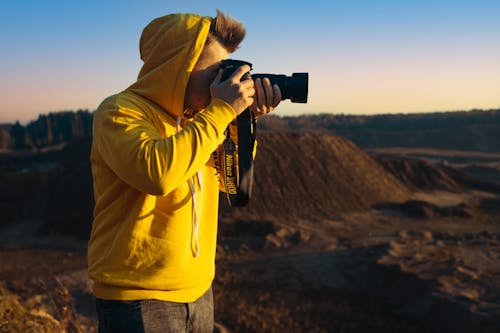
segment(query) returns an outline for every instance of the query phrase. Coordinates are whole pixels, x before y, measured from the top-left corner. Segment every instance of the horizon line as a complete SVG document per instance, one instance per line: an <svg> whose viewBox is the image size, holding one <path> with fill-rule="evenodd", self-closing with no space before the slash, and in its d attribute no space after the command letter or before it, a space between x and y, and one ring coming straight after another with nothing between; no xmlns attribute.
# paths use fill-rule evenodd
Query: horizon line
<svg viewBox="0 0 500 333"><path fill-rule="evenodd" d="M284 117L297 117L308 116L329 115L333 115L353 117L367 117L405 115L420 115L425 114L429 115L434 114L450 113L483 112L500 111L500 106L492 108L482 108L460 109L449 110L419 111L386 112L369 114L367 113L356 113L334 112L322 111L301 113L292 115L288 114L280 114L280 111L270 114L271 116ZM84 108L80 108L72 110L66 110L50 111L46 113L39 113L37 118L26 121L28 122L23 122L18 119L11 121L4 121L0 122L0 126L11 125L18 123L23 126L36 121L43 116L48 116L52 114L65 113L76 113L81 112L94 113L96 109L92 110Z"/></svg>

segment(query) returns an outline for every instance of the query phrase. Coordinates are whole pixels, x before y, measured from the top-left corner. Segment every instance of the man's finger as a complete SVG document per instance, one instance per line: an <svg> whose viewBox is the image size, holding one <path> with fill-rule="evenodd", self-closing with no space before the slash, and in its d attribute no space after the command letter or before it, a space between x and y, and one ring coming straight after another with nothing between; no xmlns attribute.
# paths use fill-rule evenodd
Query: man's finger
<svg viewBox="0 0 500 333"><path fill-rule="evenodd" d="M265 93L266 101L266 106L268 107L272 106L273 98L273 91L269 78L268 79L267 77L262 80L263 84Z"/></svg>
<svg viewBox="0 0 500 333"><path fill-rule="evenodd" d="M217 74L212 83L213 84L217 84L221 82L222 75L223 73L223 69L219 69L218 73Z"/></svg>
<svg viewBox="0 0 500 333"><path fill-rule="evenodd" d="M279 86L276 84L274 84L273 87L274 96L274 100L272 106L275 107L280 103L281 99L281 92Z"/></svg>
<svg viewBox="0 0 500 333"><path fill-rule="evenodd" d="M214 80L215 82L220 83L222 78L223 73L223 69L221 69L223 68L219 69L217 74Z"/></svg>
<svg viewBox="0 0 500 333"><path fill-rule="evenodd" d="M256 91L256 102L258 109L261 109L263 105L264 99L264 91L262 86L262 82L260 78L257 78L255 81L255 85L254 87Z"/></svg>
<svg viewBox="0 0 500 333"><path fill-rule="evenodd" d="M233 73L229 79L233 82L239 82L244 75L251 70L250 66L246 65L242 65L244 66L241 66Z"/></svg>

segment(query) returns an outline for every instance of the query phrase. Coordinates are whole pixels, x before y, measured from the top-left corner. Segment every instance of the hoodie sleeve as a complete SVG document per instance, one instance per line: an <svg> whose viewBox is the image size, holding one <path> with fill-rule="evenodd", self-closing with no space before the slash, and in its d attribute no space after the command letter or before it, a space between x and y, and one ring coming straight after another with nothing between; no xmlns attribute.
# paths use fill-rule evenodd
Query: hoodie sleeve
<svg viewBox="0 0 500 333"><path fill-rule="evenodd" d="M211 154L224 139L224 132L228 125L235 117L235 112L230 105L219 99L215 99L206 109L201 112L186 126L176 134L162 139L159 129L142 112L128 108L114 106L96 113L94 124L94 142L103 160L120 179L141 191L153 195L166 195L194 174L200 167L206 163Z"/></svg>

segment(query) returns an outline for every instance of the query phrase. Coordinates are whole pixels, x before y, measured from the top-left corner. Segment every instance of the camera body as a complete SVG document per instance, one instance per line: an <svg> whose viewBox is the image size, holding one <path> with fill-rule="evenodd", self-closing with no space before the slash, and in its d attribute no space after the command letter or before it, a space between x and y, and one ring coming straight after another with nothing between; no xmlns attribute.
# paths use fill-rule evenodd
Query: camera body
<svg viewBox="0 0 500 333"><path fill-rule="evenodd" d="M307 103L308 91L308 73L293 73L292 76L288 76L281 74L254 74L246 73L242 78L242 80L248 79L265 78L265 77L269 78L271 85L277 84L279 86L283 100L289 99L293 103ZM252 69L252 64L246 61L230 59L222 60L220 67L223 68L222 81L227 80L234 72L238 68L244 65L248 65Z"/></svg>
<svg viewBox="0 0 500 333"><path fill-rule="evenodd" d="M253 160L253 152L255 147L257 126L255 117L248 107L247 109L240 114L232 124L237 126L229 126L226 131L226 138L216 153L216 166L221 173L220 181L224 189L229 206L234 207L239 207L247 205L251 197L252 191L254 165ZM240 80L261 78L268 77L272 84L276 84L279 86L283 100L289 99L294 103L306 103L308 92L308 73L295 73L290 76L278 74L255 74L251 75L249 72L244 74ZM221 62L220 66L223 70L221 81L226 81L240 66L247 65L252 69L252 63L239 60L228 59Z"/></svg>

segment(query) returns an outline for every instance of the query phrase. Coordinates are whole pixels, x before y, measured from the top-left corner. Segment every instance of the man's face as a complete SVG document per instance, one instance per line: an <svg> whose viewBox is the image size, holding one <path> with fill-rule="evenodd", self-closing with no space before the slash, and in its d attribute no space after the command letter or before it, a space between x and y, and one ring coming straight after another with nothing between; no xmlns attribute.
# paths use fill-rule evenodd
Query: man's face
<svg viewBox="0 0 500 333"><path fill-rule="evenodd" d="M186 90L184 104L184 109L195 113L207 107L211 101L210 86L215 78L219 70L220 61L227 58L229 53L226 49L221 46L219 42L215 41L205 46L189 78Z"/></svg>

